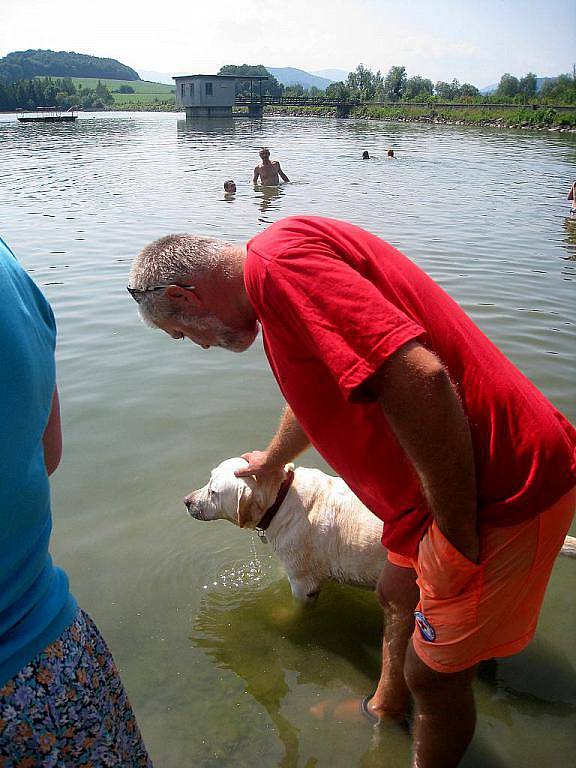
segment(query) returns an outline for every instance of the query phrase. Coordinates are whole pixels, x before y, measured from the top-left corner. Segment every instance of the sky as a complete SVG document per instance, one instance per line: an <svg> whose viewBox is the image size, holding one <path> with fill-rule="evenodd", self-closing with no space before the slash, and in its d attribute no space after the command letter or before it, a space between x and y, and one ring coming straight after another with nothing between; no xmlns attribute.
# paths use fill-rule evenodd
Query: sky
<svg viewBox="0 0 576 768"><path fill-rule="evenodd" d="M520 77L531 71L542 77L571 71L576 59L576 0L343 0L218 0L214 3L195 0L166 0L151 6L141 0L49 0L0 0L0 58L12 51L38 48L71 51L116 59L138 70L150 70L175 74L214 73L224 64L262 64L273 67L295 67L309 71L335 68L350 71L360 63L384 74L394 65L405 65L409 77L418 74L436 81L456 79L482 87L496 83L505 71Z"/></svg>

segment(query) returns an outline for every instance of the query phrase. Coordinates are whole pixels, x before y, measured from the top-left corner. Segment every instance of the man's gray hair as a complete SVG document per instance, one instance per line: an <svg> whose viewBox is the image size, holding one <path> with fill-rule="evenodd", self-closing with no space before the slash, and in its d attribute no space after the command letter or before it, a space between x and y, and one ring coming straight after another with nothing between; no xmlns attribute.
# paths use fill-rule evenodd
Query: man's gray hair
<svg viewBox="0 0 576 768"><path fill-rule="evenodd" d="M228 242L214 238L199 236L184 233L165 236L147 245L135 258L130 271L130 286L141 290L156 285L179 283L193 283L198 278L219 268L226 272L227 266L226 253L231 246ZM156 325L158 320L179 316L179 312L173 308L163 290L145 295L139 305L140 314L146 323Z"/></svg>

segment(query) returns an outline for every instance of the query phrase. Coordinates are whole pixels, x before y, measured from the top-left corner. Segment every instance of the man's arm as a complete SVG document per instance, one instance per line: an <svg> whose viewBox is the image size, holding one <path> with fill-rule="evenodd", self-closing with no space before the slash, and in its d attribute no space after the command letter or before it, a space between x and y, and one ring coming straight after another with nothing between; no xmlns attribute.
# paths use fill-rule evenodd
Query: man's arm
<svg viewBox="0 0 576 768"><path fill-rule="evenodd" d="M258 181L259 175L259 166L256 166L254 170L253 178L253 182L255 185Z"/></svg>
<svg viewBox="0 0 576 768"><path fill-rule="evenodd" d="M248 466L244 469L235 471L235 475L239 477L262 474L281 468L287 463L294 459L310 445L310 441L288 405L286 405L276 434L265 451L252 451L242 455L248 462Z"/></svg>
<svg viewBox="0 0 576 768"><path fill-rule="evenodd" d="M477 526L477 499L474 458L469 424L454 387L445 368L437 357L417 342L410 342L397 351L366 383L365 388L376 395L384 410L387 419L399 442L416 470L424 493L439 528L449 541L465 556L476 563L479 553Z"/></svg>
<svg viewBox="0 0 576 768"><path fill-rule="evenodd" d="M49 476L58 468L62 455L62 440L60 414L58 390L55 388L52 400L51 410L47 424L43 436L44 462Z"/></svg>
<svg viewBox="0 0 576 768"><path fill-rule="evenodd" d="M279 175L284 182L289 182L290 180L287 176L282 170L279 162L277 160L277 170Z"/></svg>

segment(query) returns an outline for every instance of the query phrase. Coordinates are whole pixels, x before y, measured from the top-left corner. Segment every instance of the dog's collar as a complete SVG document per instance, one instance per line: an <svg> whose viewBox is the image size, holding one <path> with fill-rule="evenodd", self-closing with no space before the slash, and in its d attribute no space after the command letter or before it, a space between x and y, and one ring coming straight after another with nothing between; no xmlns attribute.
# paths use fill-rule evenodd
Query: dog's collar
<svg viewBox="0 0 576 768"><path fill-rule="evenodd" d="M276 498L272 506L269 507L260 520L256 527L259 533L267 530L283 502L289 490L294 478L294 470L291 469L286 472L286 476L280 487Z"/></svg>

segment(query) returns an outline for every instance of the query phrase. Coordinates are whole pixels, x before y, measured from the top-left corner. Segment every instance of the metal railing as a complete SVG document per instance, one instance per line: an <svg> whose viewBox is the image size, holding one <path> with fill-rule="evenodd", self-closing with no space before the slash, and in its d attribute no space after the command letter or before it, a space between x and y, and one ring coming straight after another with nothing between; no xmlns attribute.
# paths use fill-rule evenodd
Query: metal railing
<svg viewBox="0 0 576 768"><path fill-rule="evenodd" d="M341 99L333 97L313 96L277 96L265 95L261 96L236 96L235 106L247 106L268 105L291 106L347 107L370 106L400 109L423 108L432 111L438 109L485 109L492 110L497 109L508 110L531 109L552 109L556 111L572 112L576 111L576 105L540 104L520 104L491 102L487 103L447 102L419 102L397 101L364 101L357 99Z"/></svg>

